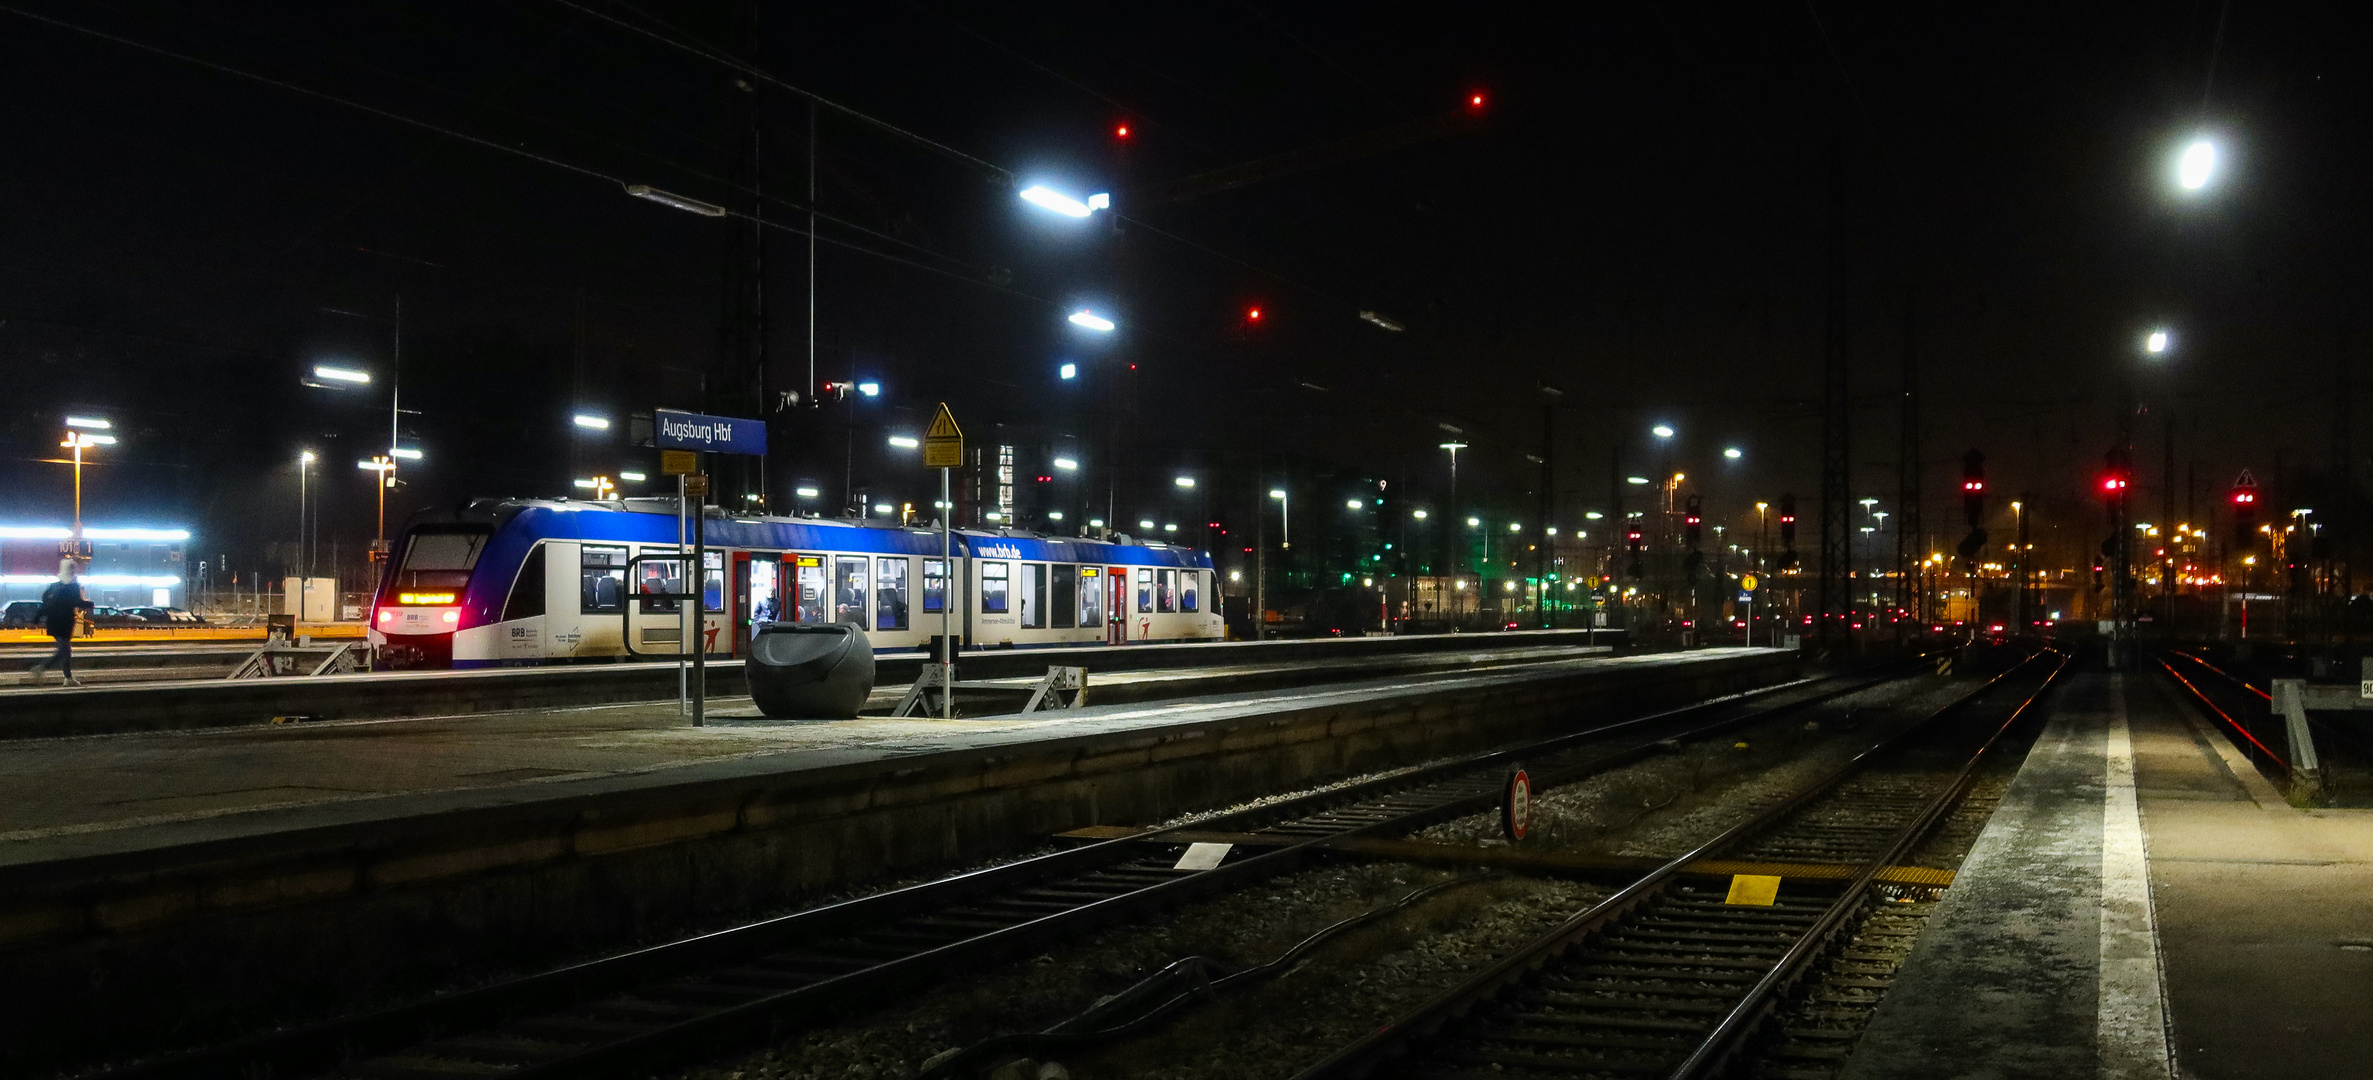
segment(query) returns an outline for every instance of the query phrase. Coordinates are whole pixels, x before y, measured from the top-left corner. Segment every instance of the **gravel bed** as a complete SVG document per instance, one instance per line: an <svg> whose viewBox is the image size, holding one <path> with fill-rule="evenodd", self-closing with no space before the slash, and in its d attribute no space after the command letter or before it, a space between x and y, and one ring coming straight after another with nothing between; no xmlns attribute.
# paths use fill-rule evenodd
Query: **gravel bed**
<svg viewBox="0 0 2373 1080"><path fill-rule="evenodd" d="M1348 863L1315 868L1145 923L1108 930L1027 961L1004 964L839 1027L796 1034L776 1046L678 1075L690 1080L788 1080L910 1077L935 1055L1004 1032L1044 1029L1178 959L1200 954L1243 965L1265 962L1334 921L1392 903L1416 889L1457 875L1392 864ZM1607 894L1605 889L1570 882L1479 876L1396 915L1335 938L1290 972L1224 1000L1197 1005L1153 1035L1060 1063L1070 1077L1287 1077ZM1040 1062L998 1072L1000 1077L1039 1077Z"/></svg>

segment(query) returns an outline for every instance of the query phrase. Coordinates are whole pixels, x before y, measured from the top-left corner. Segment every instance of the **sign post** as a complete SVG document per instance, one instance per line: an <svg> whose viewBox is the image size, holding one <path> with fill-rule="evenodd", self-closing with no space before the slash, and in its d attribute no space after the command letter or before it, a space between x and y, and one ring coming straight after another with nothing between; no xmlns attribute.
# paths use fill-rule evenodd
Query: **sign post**
<svg viewBox="0 0 2373 1080"><path fill-rule="evenodd" d="M767 432L762 421L659 409L654 411L655 443L663 452L663 466L680 477L679 507L692 514L692 553L683 575L692 607L684 617L691 649L690 701L693 726L705 725L705 661L707 652L705 546L705 506L709 490L708 477L698 473L698 454L708 452L764 456ZM686 506L687 499L698 497L701 501L697 508ZM677 551L682 562L681 534Z"/></svg>
<svg viewBox="0 0 2373 1080"><path fill-rule="evenodd" d="M1759 583L1758 577L1751 572L1742 575L1741 584L1747 609L1745 643L1746 647L1752 647L1755 592Z"/></svg>
<svg viewBox="0 0 2373 1080"><path fill-rule="evenodd" d="M941 402L925 435L922 455L925 468L938 468L942 475L940 514L942 538L942 632L940 636L940 685L942 719L952 719L953 678L952 667L952 608L960 599L952 556L952 469L961 465L963 457L963 435L948 406Z"/></svg>

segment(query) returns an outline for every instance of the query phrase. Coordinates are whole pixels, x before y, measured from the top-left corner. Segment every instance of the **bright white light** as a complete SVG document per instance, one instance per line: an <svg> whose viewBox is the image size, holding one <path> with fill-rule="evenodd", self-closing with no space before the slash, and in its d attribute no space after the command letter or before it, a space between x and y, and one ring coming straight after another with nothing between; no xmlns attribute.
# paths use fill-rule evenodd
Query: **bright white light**
<svg viewBox="0 0 2373 1080"><path fill-rule="evenodd" d="M2199 190L2205 187L2213 177L2218 161L2218 154L2215 145L2206 139L2199 139L2189 144L2183 151L2178 162L2178 183L2187 190Z"/></svg>
<svg viewBox="0 0 2373 1080"><path fill-rule="evenodd" d="M107 419L67 416L64 422L67 427L100 430L108 430L112 428L111 422Z"/></svg>
<svg viewBox="0 0 2373 1080"><path fill-rule="evenodd" d="M83 432L68 432L69 441L63 445L70 447L78 445L83 446L96 446L113 445L117 443L117 438L111 435L96 435Z"/></svg>
<svg viewBox="0 0 2373 1080"><path fill-rule="evenodd" d="M2147 353L2155 355L2164 353L2170 345L2170 334L2164 330L2153 330L2148 335L2145 342L2145 349Z"/></svg>
<svg viewBox="0 0 2373 1080"><path fill-rule="evenodd" d="M390 453L394 458L417 461L423 459L423 453L420 449L399 447L391 449Z"/></svg>
<svg viewBox="0 0 2373 1080"><path fill-rule="evenodd" d="M620 478L626 481L639 483L643 482L647 479L646 474L638 471L620 471Z"/></svg>
<svg viewBox="0 0 2373 1080"><path fill-rule="evenodd" d="M1558 529L1553 526L1545 528L1545 534L1549 536L1553 537L1558 535Z"/></svg>
<svg viewBox="0 0 2373 1080"><path fill-rule="evenodd" d="M594 430L607 430L610 426L610 420L603 416L579 413L573 416L572 421L576 426Z"/></svg>
<svg viewBox="0 0 2373 1080"><path fill-rule="evenodd" d="M816 498L821 494L818 488L806 486L795 488L795 494L801 498Z"/></svg>
<svg viewBox="0 0 2373 1080"><path fill-rule="evenodd" d="M1069 471L1078 469L1078 463L1074 458L1054 458L1052 463L1055 469Z"/></svg>
<svg viewBox="0 0 2373 1080"><path fill-rule="evenodd" d="M1059 379L1070 380L1077 377L1077 367L1075 363L1064 363L1058 369Z"/></svg>
<svg viewBox="0 0 2373 1080"><path fill-rule="evenodd" d="M1174 479L1175 486L1184 489L1190 489L1196 487L1196 482L1194 478L1189 476L1179 476Z"/></svg>
<svg viewBox="0 0 2373 1080"><path fill-rule="evenodd" d="M1268 493L1270 498L1281 500L1287 499L1287 492L1282 489L1273 489Z"/></svg>
<svg viewBox="0 0 2373 1080"><path fill-rule="evenodd" d="M383 472L393 467L392 463L381 459L363 461L356 461L356 467L362 470Z"/></svg>
<svg viewBox="0 0 2373 1080"><path fill-rule="evenodd" d="M1088 525L1093 528L1102 528L1105 523L1103 519L1097 518L1091 518Z"/></svg>
<svg viewBox="0 0 2373 1080"><path fill-rule="evenodd" d="M1429 516L1429 511L1422 509L1418 509L1413 511L1412 517L1418 520L1426 520Z"/></svg>
<svg viewBox="0 0 2373 1080"><path fill-rule="evenodd" d="M312 452L308 450L300 452L300 465L309 464L316 460L316 455Z"/></svg>
<svg viewBox="0 0 2373 1080"><path fill-rule="evenodd" d="M1023 200L1043 208L1075 218L1088 218L1093 212L1091 205L1042 186L1033 185L1017 193Z"/></svg>
<svg viewBox="0 0 2373 1080"><path fill-rule="evenodd" d="M325 380L350 383L360 385L371 383L371 375L366 371L317 364L313 369L314 377Z"/></svg>
<svg viewBox="0 0 2373 1080"><path fill-rule="evenodd" d="M1167 533L1175 533L1179 527L1174 523L1167 523L1163 526L1163 530Z"/></svg>
<svg viewBox="0 0 2373 1080"><path fill-rule="evenodd" d="M1639 485L1645 485L1650 483L1649 478L1638 476L1630 476L1626 478L1628 484Z"/></svg>
<svg viewBox="0 0 2373 1080"><path fill-rule="evenodd" d="M893 447L904 449L914 449L919 447L920 441L913 436L893 435L888 438L888 444Z"/></svg>
<svg viewBox="0 0 2373 1080"><path fill-rule="evenodd" d="M1100 332L1109 332L1115 329L1116 325L1113 321L1096 315L1084 309L1073 313L1068 317L1068 321L1079 326Z"/></svg>
<svg viewBox="0 0 2373 1080"><path fill-rule="evenodd" d="M1063 521L1065 516L1063 512L1059 511L1050 511L1047 516L1050 520L1057 521Z"/></svg>
<svg viewBox="0 0 2373 1080"><path fill-rule="evenodd" d="M864 381L857 384L857 390L861 395L869 397L878 397L881 391L881 385L875 381Z"/></svg>
<svg viewBox="0 0 2373 1080"><path fill-rule="evenodd" d="M1002 521L1003 517L1002 513L997 511L988 511L983 515L986 520L991 521Z"/></svg>
<svg viewBox="0 0 2373 1080"><path fill-rule="evenodd" d="M874 512L879 513L886 514L894 512L895 508L889 504L874 504L872 508Z"/></svg>
<svg viewBox="0 0 2373 1080"><path fill-rule="evenodd" d="M1658 424L1651 429L1653 434L1657 437L1662 438L1672 438L1676 433L1675 429L1666 424Z"/></svg>
<svg viewBox="0 0 2373 1080"><path fill-rule="evenodd" d="M1153 528L1155 523L1149 519L1141 519L1138 523L1139 528L1149 530Z"/></svg>
<svg viewBox="0 0 2373 1080"><path fill-rule="evenodd" d="M1468 526L1473 527L1479 526L1482 523L1478 517L1469 517L1466 522Z"/></svg>
<svg viewBox="0 0 2373 1080"><path fill-rule="evenodd" d="M573 486L580 489L591 490L597 489L598 485L595 480L587 478L579 478L572 481Z"/></svg>
<svg viewBox="0 0 2373 1080"><path fill-rule="evenodd" d="M1089 196L1087 204L1091 209L1109 209L1111 205L1111 195L1107 193L1096 193Z"/></svg>
<svg viewBox="0 0 2373 1080"><path fill-rule="evenodd" d="M1356 500L1347 500L1346 504L1346 508L1350 510L1358 510L1363 506L1362 501Z"/></svg>
<svg viewBox="0 0 2373 1080"><path fill-rule="evenodd" d="M1723 455L1726 459L1737 460L1743 457L1743 450L1733 447L1724 449Z"/></svg>
<svg viewBox="0 0 2373 1080"><path fill-rule="evenodd" d="M1517 532L1521 531L1521 524L1517 522L1511 522L1509 525L1509 531L1513 532Z"/></svg>
<svg viewBox="0 0 2373 1080"><path fill-rule="evenodd" d="M1587 511L1584 516L1588 520L1601 520L1604 516L1601 512L1595 511Z"/></svg>

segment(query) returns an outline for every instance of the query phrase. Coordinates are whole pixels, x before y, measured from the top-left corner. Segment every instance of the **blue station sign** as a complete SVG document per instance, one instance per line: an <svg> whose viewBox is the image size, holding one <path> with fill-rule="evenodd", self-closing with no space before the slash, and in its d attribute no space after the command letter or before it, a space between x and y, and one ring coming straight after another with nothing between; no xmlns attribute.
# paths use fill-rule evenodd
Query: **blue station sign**
<svg viewBox="0 0 2373 1080"><path fill-rule="evenodd" d="M654 412L657 448L752 455L765 454L767 433L764 423L760 420L715 416L661 409Z"/></svg>

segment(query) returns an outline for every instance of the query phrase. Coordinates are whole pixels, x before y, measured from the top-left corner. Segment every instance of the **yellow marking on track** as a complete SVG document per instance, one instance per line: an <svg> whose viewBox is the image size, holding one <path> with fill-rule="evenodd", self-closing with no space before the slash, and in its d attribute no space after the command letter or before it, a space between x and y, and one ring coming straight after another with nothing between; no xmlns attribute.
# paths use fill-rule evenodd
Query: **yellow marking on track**
<svg viewBox="0 0 2373 1080"><path fill-rule="evenodd" d="M1775 903L1778 889L1782 880L1781 876L1737 874L1732 877L1731 885L1725 900L1726 904L1744 906L1771 906Z"/></svg>

